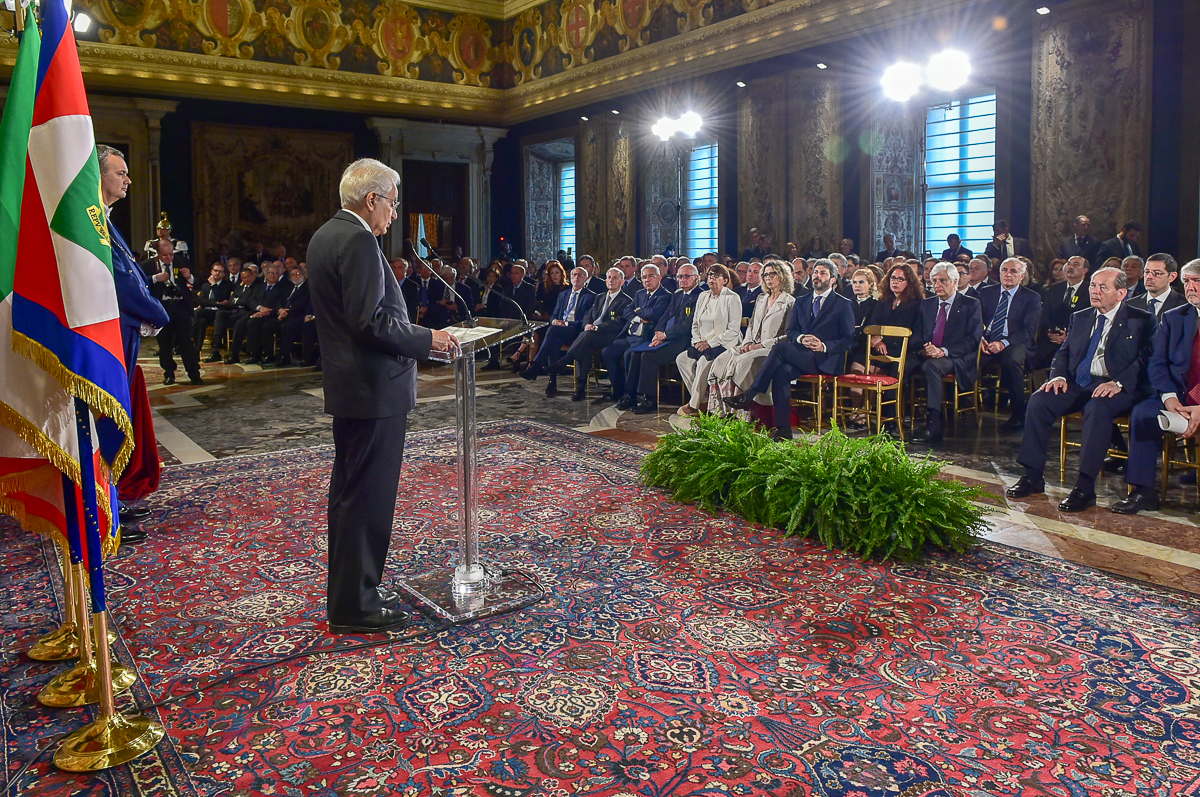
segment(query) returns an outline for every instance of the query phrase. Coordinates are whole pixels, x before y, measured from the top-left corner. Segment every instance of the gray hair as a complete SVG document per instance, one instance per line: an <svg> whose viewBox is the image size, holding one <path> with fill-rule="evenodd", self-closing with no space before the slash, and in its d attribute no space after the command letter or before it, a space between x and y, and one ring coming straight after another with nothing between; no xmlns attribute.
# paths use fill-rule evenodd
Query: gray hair
<svg viewBox="0 0 1200 797"><path fill-rule="evenodd" d="M939 261L931 269L928 276L931 281L939 274L946 274L951 281L957 284L959 280L959 274L954 264L946 261Z"/></svg>
<svg viewBox="0 0 1200 797"><path fill-rule="evenodd" d="M658 265L650 262L645 262L640 269L640 274L644 274L648 270L652 271L657 276L661 276L661 271Z"/></svg>
<svg viewBox="0 0 1200 797"><path fill-rule="evenodd" d="M1001 267L1010 262L1015 262L1019 264L1021 271L1022 276L1027 272L1027 268L1024 262L1019 258L1015 257L1011 257L1006 259L1001 263Z"/></svg>
<svg viewBox="0 0 1200 797"><path fill-rule="evenodd" d="M621 277L624 281L624 274L623 270L615 266L611 266L606 272L606 276L616 271Z"/></svg>
<svg viewBox="0 0 1200 797"><path fill-rule="evenodd" d="M115 156L125 160L125 156L122 152L111 146L101 144L97 146L97 154L100 172L105 173L107 161L110 156Z"/></svg>
<svg viewBox="0 0 1200 797"><path fill-rule="evenodd" d="M585 277L589 275L589 270L581 266L575 266L571 271L570 276L573 276L577 272L581 272Z"/></svg>
<svg viewBox="0 0 1200 797"><path fill-rule="evenodd" d="M1180 276L1186 275L1195 276L1200 276L1200 258L1194 259L1185 264L1180 270Z"/></svg>
<svg viewBox="0 0 1200 797"><path fill-rule="evenodd" d="M363 158L353 162L344 171L339 184L339 194L342 207L360 206L372 191L383 197L394 188L399 188L400 176L394 169L375 159Z"/></svg>
<svg viewBox="0 0 1200 797"><path fill-rule="evenodd" d="M1109 273L1115 275L1114 282L1114 288L1120 290L1125 290L1128 286L1127 278L1123 270L1112 267L1107 267L1096 270L1092 276L1093 283L1096 277L1102 274Z"/></svg>
<svg viewBox="0 0 1200 797"><path fill-rule="evenodd" d="M1139 256L1132 255L1125 257L1122 261L1122 268L1127 263L1131 261L1136 261L1140 266L1144 267L1144 261Z"/></svg>
<svg viewBox="0 0 1200 797"><path fill-rule="evenodd" d="M840 263L841 266L845 266L849 264L849 261L846 256L839 252L835 252L829 254L827 259Z"/></svg>

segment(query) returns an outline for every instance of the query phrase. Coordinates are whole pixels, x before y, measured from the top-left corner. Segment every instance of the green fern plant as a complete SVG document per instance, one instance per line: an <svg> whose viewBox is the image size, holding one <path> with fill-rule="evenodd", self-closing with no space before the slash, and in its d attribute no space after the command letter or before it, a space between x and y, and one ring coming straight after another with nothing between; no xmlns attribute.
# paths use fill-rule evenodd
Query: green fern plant
<svg viewBox="0 0 1200 797"><path fill-rule="evenodd" d="M788 536L814 537L826 546L866 557L918 559L930 548L964 551L971 547L985 528L985 509L972 502L985 496L981 488L937 478L941 464L929 458L913 459L890 437L849 438L836 428L822 437L795 442L774 443L747 422L731 417L701 416L688 429L665 436L643 462L641 473L644 484L667 490L677 500L695 504L714 515L721 507L754 523L783 529Z"/></svg>

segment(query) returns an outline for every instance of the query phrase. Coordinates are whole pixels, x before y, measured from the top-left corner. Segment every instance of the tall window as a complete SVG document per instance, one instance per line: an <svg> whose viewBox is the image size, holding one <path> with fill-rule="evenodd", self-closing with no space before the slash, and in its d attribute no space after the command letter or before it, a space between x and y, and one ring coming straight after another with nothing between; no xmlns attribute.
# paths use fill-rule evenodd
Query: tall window
<svg viewBox="0 0 1200 797"><path fill-rule="evenodd" d="M994 220L995 187L996 97L994 93L928 108L925 134L926 152L925 177L927 188L925 202L925 245L936 254L940 254L950 233L959 234L964 247L981 254L992 237L991 226Z"/></svg>
<svg viewBox="0 0 1200 797"><path fill-rule="evenodd" d="M689 154L684 176L683 231L683 252L694 258L711 251L717 251L718 237L717 227L718 223L718 149L715 143L695 146Z"/></svg>
<svg viewBox="0 0 1200 797"><path fill-rule="evenodd" d="M576 245L575 198L575 162L561 162L559 166L558 193L559 205L558 222L559 231L558 240L558 248L569 249L574 253Z"/></svg>

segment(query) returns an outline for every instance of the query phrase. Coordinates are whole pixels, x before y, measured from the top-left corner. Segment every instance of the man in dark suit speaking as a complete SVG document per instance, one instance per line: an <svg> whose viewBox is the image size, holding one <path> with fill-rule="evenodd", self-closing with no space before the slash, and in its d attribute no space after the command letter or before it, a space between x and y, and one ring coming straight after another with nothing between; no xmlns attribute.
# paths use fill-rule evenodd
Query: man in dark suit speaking
<svg viewBox="0 0 1200 797"><path fill-rule="evenodd" d="M346 168L339 186L342 209L315 233L308 247L309 285L322 353L325 409L333 418L335 457L329 490L327 612L331 633L382 631L400 627L406 622L396 596L378 591L390 540L408 415L416 400L416 360L426 358L433 351L450 351L458 341L447 332L417 326L409 319L401 289L376 240L397 216L399 174L379 161L361 158Z"/></svg>

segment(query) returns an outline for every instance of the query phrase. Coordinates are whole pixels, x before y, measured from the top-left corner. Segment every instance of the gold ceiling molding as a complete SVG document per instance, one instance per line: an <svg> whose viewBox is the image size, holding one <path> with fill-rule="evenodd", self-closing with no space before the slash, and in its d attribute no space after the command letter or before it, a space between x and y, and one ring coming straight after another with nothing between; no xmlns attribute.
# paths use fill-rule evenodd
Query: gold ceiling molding
<svg viewBox="0 0 1200 797"><path fill-rule="evenodd" d="M79 55L89 87L150 93L174 97L195 97L369 113L379 115L509 126L546 115L791 52L818 44L921 19L963 6L963 0L812 0L783 0L751 12L591 63L578 63L558 74L537 79L535 70L521 70L522 56L519 47L486 47L486 24L481 20L427 41L397 41L385 22L402 20L411 8L397 1L376 17L375 38L367 30L364 42L392 58L392 76L339 71L121 45L81 43ZM536 50L562 45L573 19L577 25L564 50L573 58L584 59L599 18L614 6L594 0L563 0L566 25L545 37L518 43ZM416 48L436 49L449 58L455 71L455 84L411 79L408 68ZM492 63L512 63L522 83L504 90L483 86L482 74ZM10 73L16 52L14 42L0 42L0 75ZM305 5L314 11L333 6L337 0L311 0ZM308 41L303 53L320 61L323 49ZM644 20L631 12L627 24ZM525 18L527 27L534 27L532 13Z"/></svg>

